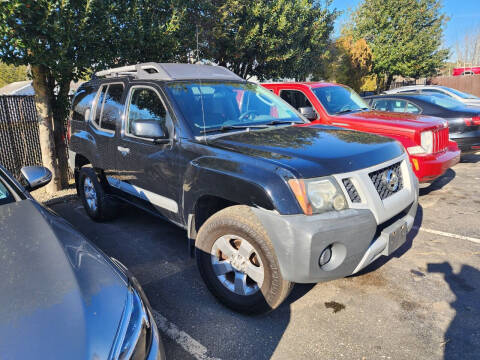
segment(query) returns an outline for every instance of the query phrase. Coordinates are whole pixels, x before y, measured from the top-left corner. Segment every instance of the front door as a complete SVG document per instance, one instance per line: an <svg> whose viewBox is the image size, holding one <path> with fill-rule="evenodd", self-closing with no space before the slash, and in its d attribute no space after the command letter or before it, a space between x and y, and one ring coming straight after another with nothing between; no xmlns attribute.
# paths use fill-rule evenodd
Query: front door
<svg viewBox="0 0 480 360"><path fill-rule="evenodd" d="M180 176L176 159L176 145L173 139L173 122L158 88L147 85L135 85L130 88L127 97L122 131L117 140L116 155L116 168L115 175L108 178L110 185L117 189L122 191L124 196L150 210L158 212L174 222L181 222L179 207L181 184L179 184ZM158 123L164 131L165 137L161 140L137 136L135 122L147 123L152 122Z"/></svg>

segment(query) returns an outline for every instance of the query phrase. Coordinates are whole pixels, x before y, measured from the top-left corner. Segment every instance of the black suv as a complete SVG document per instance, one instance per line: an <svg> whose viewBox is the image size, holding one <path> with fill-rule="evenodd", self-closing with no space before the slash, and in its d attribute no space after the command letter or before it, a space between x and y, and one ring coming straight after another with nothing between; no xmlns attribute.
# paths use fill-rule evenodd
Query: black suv
<svg viewBox="0 0 480 360"><path fill-rule="evenodd" d="M189 238L194 244L199 271L211 292L229 307L242 312L260 312L277 307L288 295L294 282L312 283L346 276L355 273L382 255L389 255L401 245L412 226L417 207L418 185L403 147L395 140L343 129L309 124L296 110L265 88L242 79L223 67L206 65L146 63L103 71L81 86L74 97L70 125L70 163L74 170L77 189L87 212L95 220L107 220L115 216L115 201L120 199L162 216L186 229Z"/></svg>

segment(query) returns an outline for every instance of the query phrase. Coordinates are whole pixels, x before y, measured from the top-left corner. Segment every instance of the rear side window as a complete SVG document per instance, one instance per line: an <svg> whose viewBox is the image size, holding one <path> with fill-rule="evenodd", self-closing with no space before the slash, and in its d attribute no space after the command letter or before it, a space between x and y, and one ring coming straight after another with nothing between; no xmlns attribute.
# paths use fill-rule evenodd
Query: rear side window
<svg viewBox="0 0 480 360"><path fill-rule="evenodd" d="M96 90L92 87L84 87L79 89L75 96L73 100L72 107L72 120L79 121L85 121L86 110L90 111L94 99L96 94Z"/></svg>
<svg viewBox="0 0 480 360"><path fill-rule="evenodd" d="M299 108L304 107L312 107L312 105L304 93L300 91L296 90L281 90L280 95L280 97L298 110Z"/></svg>
<svg viewBox="0 0 480 360"><path fill-rule="evenodd" d="M406 107L406 111L407 113L418 114L421 112L420 108L413 104L409 102L408 102Z"/></svg>
<svg viewBox="0 0 480 360"><path fill-rule="evenodd" d="M120 117L122 110L123 106L121 102L123 93L123 84L111 84L108 88L106 94L103 107L103 111L101 116L101 120L100 127L107 130L115 131L116 127L116 120Z"/></svg>
<svg viewBox="0 0 480 360"><path fill-rule="evenodd" d="M94 123L98 126L100 126L100 121L102 109L106 91L107 89L107 85L103 85L100 91L100 94L98 98L96 106L95 115L93 119Z"/></svg>

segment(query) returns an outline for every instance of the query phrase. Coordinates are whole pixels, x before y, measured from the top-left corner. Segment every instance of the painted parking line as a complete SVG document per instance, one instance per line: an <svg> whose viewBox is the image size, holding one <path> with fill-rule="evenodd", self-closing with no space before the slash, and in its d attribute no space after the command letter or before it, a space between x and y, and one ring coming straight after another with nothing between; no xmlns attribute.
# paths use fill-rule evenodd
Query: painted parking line
<svg viewBox="0 0 480 360"><path fill-rule="evenodd" d="M197 360L220 360L220 359L207 356L208 349L190 336L190 335L183 331L179 329L176 325L172 323L157 311L153 310L153 316L158 328L166 335L173 340Z"/></svg>
<svg viewBox="0 0 480 360"><path fill-rule="evenodd" d="M429 229L427 228L414 226L415 229L421 231L427 232L432 234L444 236L458 239L465 240L475 243L480 244L480 239L456 234L445 232L437 230Z"/></svg>

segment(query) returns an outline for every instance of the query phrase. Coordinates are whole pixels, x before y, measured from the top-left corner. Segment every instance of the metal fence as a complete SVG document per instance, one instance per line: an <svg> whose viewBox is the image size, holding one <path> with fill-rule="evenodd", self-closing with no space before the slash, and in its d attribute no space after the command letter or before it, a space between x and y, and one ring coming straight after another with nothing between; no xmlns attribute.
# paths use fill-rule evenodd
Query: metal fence
<svg viewBox="0 0 480 360"><path fill-rule="evenodd" d="M20 170L23 166L30 165L42 165L41 152L39 138L39 125L34 96L10 96L0 96L0 163L16 177L20 176Z"/></svg>

